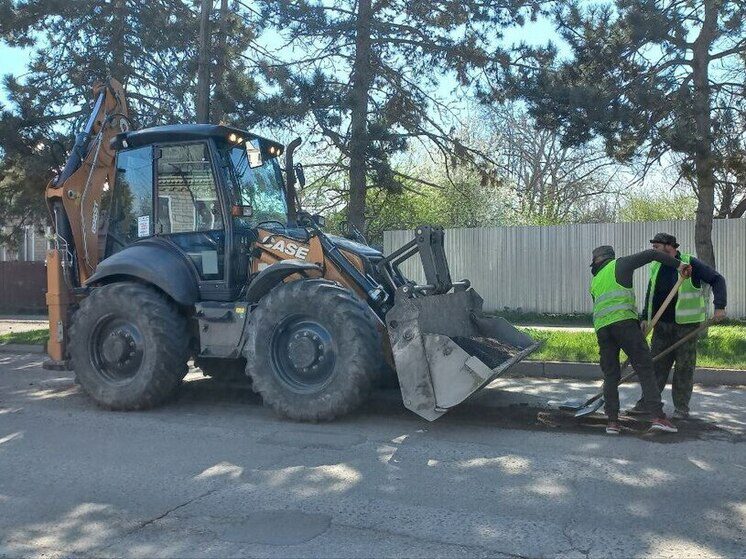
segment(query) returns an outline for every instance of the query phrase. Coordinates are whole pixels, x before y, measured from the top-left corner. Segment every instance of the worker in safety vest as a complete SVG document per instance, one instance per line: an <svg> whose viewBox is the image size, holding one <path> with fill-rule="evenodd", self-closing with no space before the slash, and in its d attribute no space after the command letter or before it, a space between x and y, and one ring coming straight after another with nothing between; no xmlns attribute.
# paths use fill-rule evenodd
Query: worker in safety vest
<svg viewBox="0 0 746 559"><path fill-rule="evenodd" d="M626 353L641 385L643 396L643 406L652 416L651 430L676 433L677 429L666 417L662 410L662 403L656 382L650 350L640 328L633 284L633 274L635 270L654 261L678 270L685 276L691 272L691 267L660 251L650 250L617 259L612 246L600 246L592 252L590 293L593 299L593 322L599 344L600 364L604 377L603 388L606 414L608 418L606 433L616 435L622 431L618 420L619 410L618 384L621 377L620 349Z"/></svg>
<svg viewBox="0 0 746 559"><path fill-rule="evenodd" d="M650 241L654 249L675 258L681 262L692 265L692 276L682 283L675 298L664 312L653 331L651 347L653 356L660 353L697 328L706 318L706 304L702 289L702 282L709 284L712 289L715 309L713 319L718 322L726 317L727 292L725 278L700 260L678 250L679 245L675 236L659 232ZM693 380L696 363L697 338L695 337L653 364L659 389L662 393L673 366L672 396L674 406L673 419L686 419L689 414L689 406L693 388ZM652 262L643 319L648 322L657 312L666 296L677 281L676 274L669 268L660 266L657 262ZM628 413L635 414L645 414L645 408L642 399Z"/></svg>

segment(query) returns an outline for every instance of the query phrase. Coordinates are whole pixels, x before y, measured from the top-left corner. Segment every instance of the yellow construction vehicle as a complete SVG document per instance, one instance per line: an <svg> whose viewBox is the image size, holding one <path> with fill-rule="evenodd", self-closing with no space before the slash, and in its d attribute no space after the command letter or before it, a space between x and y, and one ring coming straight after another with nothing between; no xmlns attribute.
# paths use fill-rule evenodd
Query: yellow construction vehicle
<svg viewBox="0 0 746 559"><path fill-rule="evenodd" d="M300 209L295 185L304 186L303 168L292 161L300 138L285 146L245 130L219 125L171 125L132 131L123 87L114 80L94 86L94 107L84 130L79 134L65 167L47 186L46 196L55 230L54 248L48 252L49 365L72 367L83 390L103 407L120 410L144 409L164 402L185 376L190 357L210 376L243 371L266 403L288 418L309 421L328 420L355 409L388 371L396 370L405 406L426 419L434 420L539 346L502 319L483 314L482 300L466 280L452 283L443 247L442 228L419 226L412 241L387 257L366 244L323 232L323 218ZM419 252L427 281L418 285L403 276L398 265Z"/></svg>

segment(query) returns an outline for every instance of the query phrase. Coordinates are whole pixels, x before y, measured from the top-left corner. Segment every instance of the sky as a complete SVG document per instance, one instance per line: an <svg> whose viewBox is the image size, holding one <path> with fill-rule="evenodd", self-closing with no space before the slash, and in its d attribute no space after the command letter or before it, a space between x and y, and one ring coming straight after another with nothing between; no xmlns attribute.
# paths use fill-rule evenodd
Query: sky
<svg viewBox="0 0 746 559"><path fill-rule="evenodd" d="M535 22L529 22L525 27L508 29L504 34L504 43L509 44L518 43L522 41L532 45L546 44L550 40L558 43L558 37L551 23L546 19L540 19ZM10 47L0 43L0 77L9 74L17 76L24 74L32 50ZM8 101L4 89L0 86L0 103L4 104Z"/></svg>
<svg viewBox="0 0 746 559"><path fill-rule="evenodd" d="M29 53L26 49L12 48L0 43L0 77L10 74L17 76L22 74L25 70L29 57ZM7 97L4 89L0 84L0 105L5 105L7 102Z"/></svg>

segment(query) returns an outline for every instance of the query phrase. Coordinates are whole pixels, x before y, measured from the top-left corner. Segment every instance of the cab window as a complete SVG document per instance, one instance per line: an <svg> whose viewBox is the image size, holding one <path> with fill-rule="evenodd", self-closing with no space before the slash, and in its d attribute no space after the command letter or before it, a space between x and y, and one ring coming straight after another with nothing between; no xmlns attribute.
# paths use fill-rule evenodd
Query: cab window
<svg viewBox="0 0 746 559"><path fill-rule="evenodd" d="M153 170L152 147L147 146L120 152L117 155L116 174L110 200L104 197L104 210L109 212L108 227L106 231L106 256L111 255L140 238L147 237L153 234L152 216L153 212Z"/></svg>
<svg viewBox="0 0 746 559"><path fill-rule="evenodd" d="M222 209L207 142L161 146L157 163L157 200L156 233L167 236L191 258L204 280L223 279L225 238Z"/></svg>

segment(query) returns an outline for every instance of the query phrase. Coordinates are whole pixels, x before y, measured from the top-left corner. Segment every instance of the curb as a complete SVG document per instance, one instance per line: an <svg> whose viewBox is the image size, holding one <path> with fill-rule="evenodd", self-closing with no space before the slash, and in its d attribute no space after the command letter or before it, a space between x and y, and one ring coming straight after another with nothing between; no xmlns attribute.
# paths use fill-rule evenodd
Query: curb
<svg viewBox="0 0 746 559"><path fill-rule="evenodd" d="M25 353L42 354L46 353L46 349L44 345L30 344L15 344L10 343L6 344L0 344L0 353Z"/></svg>
<svg viewBox="0 0 746 559"><path fill-rule="evenodd" d="M603 376L599 365L595 363L539 361L522 361L512 366L506 373L505 377L517 378L528 377L562 379L589 380L601 380ZM705 386L746 386L746 370L697 368L694 377L694 383Z"/></svg>

